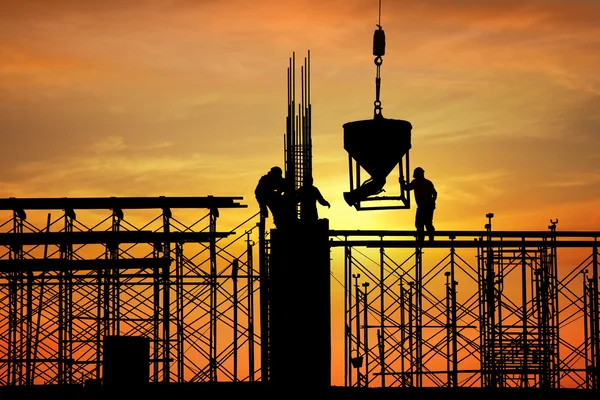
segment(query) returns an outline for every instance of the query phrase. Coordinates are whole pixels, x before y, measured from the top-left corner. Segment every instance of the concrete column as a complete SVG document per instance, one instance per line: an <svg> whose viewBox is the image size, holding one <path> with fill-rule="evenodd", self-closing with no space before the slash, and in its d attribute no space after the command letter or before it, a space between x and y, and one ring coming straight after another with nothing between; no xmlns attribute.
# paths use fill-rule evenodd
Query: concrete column
<svg viewBox="0 0 600 400"><path fill-rule="evenodd" d="M329 220L324 219L316 221L295 221L288 227L271 230L270 284L270 329L271 335L270 358L271 384L275 387L290 387L311 390L331 387L331 326Z"/></svg>

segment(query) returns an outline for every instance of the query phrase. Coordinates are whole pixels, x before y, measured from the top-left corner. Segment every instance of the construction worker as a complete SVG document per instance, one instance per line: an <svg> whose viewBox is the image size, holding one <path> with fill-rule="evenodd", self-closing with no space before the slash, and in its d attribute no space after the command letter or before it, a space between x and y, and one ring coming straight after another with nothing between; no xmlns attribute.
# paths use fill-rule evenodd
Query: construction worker
<svg viewBox="0 0 600 400"><path fill-rule="evenodd" d="M270 209L273 219L276 226L282 210L284 185L284 181L281 167L273 166L267 174L261 177L255 189L255 196L259 205L261 217L268 218Z"/></svg>
<svg viewBox="0 0 600 400"><path fill-rule="evenodd" d="M306 178L303 186L296 190L296 200L300 205L300 220L318 220L318 213L316 204L317 202L323 206L330 208L330 203L326 200L325 200L320 191L314 184L313 177L311 176Z"/></svg>
<svg viewBox="0 0 600 400"><path fill-rule="evenodd" d="M414 169L413 176L414 179L407 185L406 189L414 191L414 196L417 207L415 218L415 226L417 230L417 241L422 242L424 239L424 230L426 229L429 234L429 240L433 242L434 238L433 214L436 207L437 193L433 183L429 180L425 178L423 168L418 167Z"/></svg>

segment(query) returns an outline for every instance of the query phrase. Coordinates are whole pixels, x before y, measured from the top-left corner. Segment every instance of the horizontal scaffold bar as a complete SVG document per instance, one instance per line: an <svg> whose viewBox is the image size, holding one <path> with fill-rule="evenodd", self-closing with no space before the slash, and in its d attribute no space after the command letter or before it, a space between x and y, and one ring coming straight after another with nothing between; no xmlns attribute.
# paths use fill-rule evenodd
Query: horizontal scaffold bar
<svg viewBox="0 0 600 400"><path fill-rule="evenodd" d="M157 197L117 197L95 198L6 198L0 199L0 210L59 210L122 209L194 209L199 208L208 209L231 208L247 208L247 205L240 204L235 200L240 200L244 197L217 197L213 196L199 197L168 197L161 196Z"/></svg>
<svg viewBox="0 0 600 400"><path fill-rule="evenodd" d="M548 230L540 231L479 231L475 230L457 231L447 230L445 231L435 231L433 236L437 237L446 238L500 238L565 238L569 237L580 238L588 238L593 239L600 238L600 231L552 231ZM414 238L417 234L415 230L330 230L329 236L338 237L410 237ZM426 237L430 236L428 232L424 232Z"/></svg>
<svg viewBox="0 0 600 400"><path fill-rule="evenodd" d="M103 259L81 260L45 259L30 259L0 260L0 273L15 272L38 272L61 271L84 271L97 270L120 269L158 269L171 265L171 259L167 258L133 258L131 259Z"/></svg>
<svg viewBox="0 0 600 400"><path fill-rule="evenodd" d="M600 242L589 240L555 240L551 241L535 240L465 240L441 240L417 242L416 240L342 240L338 241L330 240L330 247L360 247L383 248L443 248L447 249L452 248L481 248L506 249L511 248L516 249L527 248L525 249L559 247L582 248L591 248L600 246Z"/></svg>
<svg viewBox="0 0 600 400"><path fill-rule="evenodd" d="M81 232L49 232L27 233L0 233L0 245L50 245L73 244L104 244L109 243L113 244L122 243L169 243L190 242L195 243L208 242L212 239L227 237L235 232L164 232L142 231L83 231Z"/></svg>

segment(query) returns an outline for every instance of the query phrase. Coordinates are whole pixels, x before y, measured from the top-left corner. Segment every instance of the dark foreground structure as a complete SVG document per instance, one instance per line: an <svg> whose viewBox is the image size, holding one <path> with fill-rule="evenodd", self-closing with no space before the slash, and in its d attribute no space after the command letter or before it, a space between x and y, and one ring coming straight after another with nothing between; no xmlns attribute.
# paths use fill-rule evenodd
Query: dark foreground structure
<svg viewBox="0 0 600 400"><path fill-rule="evenodd" d="M574 399L598 394L599 336L598 279L598 232L560 232L554 222L545 231L493 231L490 216L483 231L438 231L435 240L415 247L414 231L340 231L331 229L327 220L296 221L287 228L267 230L257 214L232 229L217 230L217 219L243 206L234 198L192 198L0 199L0 208L8 214L0 233L0 395L5 398L57 393L66 398L116 397L124 391L160 396L180 393L195 396L217 393L327 393L331 396L394 396L401 393L461 393L461 398L505 396L522 390L534 397L568 396ZM344 367L344 385L332 386L331 369L335 363ZM341 284L344 300L335 306L331 288ZM344 311L344 326L332 325L332 312ZM343 360L331 359L332 347L344 345ZM334 332L344 332L340 339L333 341Z"/></svg>
<svg viewBox="0 0 600 400"><path fill-rule="evenodd" d="M578 400L598 400L598 392L572 389L487 389L465 388L452 389L444 388L357 388L335 387L321 390L307 389L300 385L281 389L277 389L259 384L237 383L226 383L212 384L191 383L187 384L154 384L143 387L125 387L118 389L96 388L87 388L78 386L0 387L0 398L8 400L49 398L67 400L85 399L96 400L115 400L136 398L151 399L177 399L233 398L264 399L292 397L301 399L324 398L335 400L358 399L388 400L403 398L458 398L464 400L504 400L512 398L524 398L532 400L557 400L561 399Z"/></svg>

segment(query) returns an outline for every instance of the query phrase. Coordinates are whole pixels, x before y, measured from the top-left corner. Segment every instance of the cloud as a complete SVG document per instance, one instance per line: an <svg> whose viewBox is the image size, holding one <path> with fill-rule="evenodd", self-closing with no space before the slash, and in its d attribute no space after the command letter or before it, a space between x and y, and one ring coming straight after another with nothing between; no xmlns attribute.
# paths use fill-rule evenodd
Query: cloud
<svg viewBox="0 0 600 400"><path fill-rule="evenodd" d="M129 156L134 155L139 152L142 153L151 150L162 150L167 149L173 146L173 143L169 141L164 141L141 143L137 143L133 146L126 143L126 138L123 136L110 135L101 141L93 142L89 147L89 151L97 155L101 155L127 152Z"/></svg>
<svg viewBox="0 0 600 400"><path fill-rule="evenodd" d="M542 184L544 186L551 188L556 188L573 189L577 187L586 188L592 186L598 186L600 183L600 168L596 171L592 171L588 172L584 171L580 171L576 173L570 172L562 173L557 176L551 177L549 181Z"/></svg>
<svg viewBox="0 0 600 400"><path fill-rule="evenodd" d="M91 2L70 0L43 1L17 0L0 4L0 59L0 120L3 148L1 163L4 173L1 191L7 195L123 195L223 193L251 196L257 178L272 165L281 164L286 110L286 69L293 50L299 62L309 48L312 58L313 132L315 175L324 179L324 191L333 198L345 190L332 182L347 182L347 156L342 147L342 123L371 117L374 94L372 35L377 19L377 1L365 0L179 1L167 0ZM411 162L419 162L435 177L441 193L439 217L453 222L483 214L491 209L517 213L546 204L567 202L570 196L585 199L598 195L591 186L579 185L579 177L594 180L598 154L598 100L600 52L597 1L431 1L383 1L382 23L387 35L387 47L382 68L382 100L386 117L408 119L414 126ZM367 224L380 218L363 216L360 220ZM347 213L331 213L342 222ZM561 172L576 171L572 180Z"/></svg>

